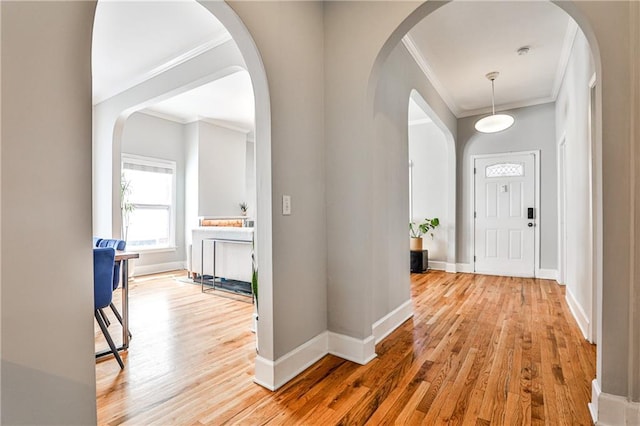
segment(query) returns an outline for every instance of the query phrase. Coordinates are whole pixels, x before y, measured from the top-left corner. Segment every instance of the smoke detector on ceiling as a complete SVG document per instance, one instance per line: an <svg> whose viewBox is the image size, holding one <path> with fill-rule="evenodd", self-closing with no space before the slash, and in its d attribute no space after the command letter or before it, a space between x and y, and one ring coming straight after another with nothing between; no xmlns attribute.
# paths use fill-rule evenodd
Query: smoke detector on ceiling
<svg viewBox="0 0 640 426"><path fill-rule="evenodd" d="M530 47L528 46L524 46L517 49L517 54L521 56L527 55L529 53L530 49Z"/></svg>

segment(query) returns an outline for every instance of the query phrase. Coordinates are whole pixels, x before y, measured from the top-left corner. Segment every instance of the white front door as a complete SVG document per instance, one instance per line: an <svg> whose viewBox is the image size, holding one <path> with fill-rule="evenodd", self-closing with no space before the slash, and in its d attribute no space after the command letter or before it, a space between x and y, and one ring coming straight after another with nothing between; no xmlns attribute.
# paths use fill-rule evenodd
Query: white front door
<svg viewBox="0 0 640 426"><path fill-rule="evenodd" d="M485 156L474 158L475 205L475 272L496 275L533 277L535 269L535 233L536 219L539 215L535 208L535 153L523 153L521 154L499 154L491 157Z"/></svg>

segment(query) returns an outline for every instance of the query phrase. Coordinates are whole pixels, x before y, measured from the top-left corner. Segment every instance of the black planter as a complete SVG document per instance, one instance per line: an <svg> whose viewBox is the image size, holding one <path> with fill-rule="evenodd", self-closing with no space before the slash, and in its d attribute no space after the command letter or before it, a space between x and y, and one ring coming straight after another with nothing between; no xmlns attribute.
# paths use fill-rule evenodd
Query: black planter
<svg viewBox="0 0 640 426"><path fill-rule="evenodd" d="M413 273L425 273L428 269L428 250L413 251L413 249L410 253L410 271Z"/></svg>

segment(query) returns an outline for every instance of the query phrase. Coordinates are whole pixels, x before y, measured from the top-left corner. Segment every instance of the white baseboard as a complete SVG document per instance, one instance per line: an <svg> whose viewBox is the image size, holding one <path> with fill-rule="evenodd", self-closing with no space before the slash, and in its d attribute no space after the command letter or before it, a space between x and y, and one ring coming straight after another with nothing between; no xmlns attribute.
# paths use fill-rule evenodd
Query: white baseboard
<svg viewBox="0 0 640 426"><path fill-rule="evenodd" d="M596 379L592 379L592 394L591 401L588 406L594 425L598 425L598 399L601 393L599 385Z"/></svg>
<svg viewBox="0 0 640 426"><path fill-rule="evenodd" d="M460 263L452 264L446 263L443 269L448 272L475 273L474 269L474 265L471 263ZM536 278L557 280L557 270L549 269L539 269L535 271ZM434 265L433 269L437 269ZM508 277L509 276L513 276L511 273Z"/></svg>
<svg viewBox="0 0 640 426"><path fill-rule="evenodd" d="M370 336L363 340L336 333L325 331L274 361L268 360L260 355L256 356L254 382L270 390L275 391L329 353L354 362L364 365L376 357L374 337Z"/></svg>
<svg viewBox="0 0 640 426"><path fill-rule="evenodd" d="M588 317L585 312L581 306L577 301L572 293L569 288L566 288L566 294L565 298L567 302L568 306L580 329L585 339L589 339L589 326L590 322Z"/></svg>
<svg viewBox="0 0 640 426"><path fill-rule="evenodd" d="M263 387L273 391L277 389L275 382L275 362L262 357L258 354L255 361L254 382Z"/></svg>
<svg viewBox="0 0 640 426"><path fill-rule="evenodd" d="M151 274L185 269L185 261L178 261L176 262L171 262L159 264L144 265L135 264L134 276L138 276Z"/></svg>
<svg viewBox="0 0 640 426"><path fill-rule="evenodd" d="M328 353L329 341L329 332L325 331L274 361L267 360L259 355L256 358L254 382L270 390L275 391L316 362Z"/></svg>
<svg viewBox="0 0 640 426"><path fill-rule="evenodd" d="M474 273L474 268L473 264L467 263L458 263L457 262L456 267L457 272L468 273Z"/></svg>
<svg viewBox="0 0 640 426"><path fill-rule="evenodd" d="M592 418L595 424L599 426L640 425L640 403L628 401L628 399L624 397L603 393L600 388L596 379L592 380L592 400L589 406Z"/></svg>
<svg viewBox="0 0 640 426"><path fill-rule="evenodd" d="M413 316L413 308L411 300L408 300L402 304L391 312L373 324L373 329L374 343L377 344L407 320Z"/></svg>
<svg viewBox="0 0 640 426"><path fill-rule="evenodd" d="M557 270L553 269L536 269L535 274L536 278L545 279L556 280L557 282L558 275Z"/></svg>
<svg viewBox="0 0 640 426"><path fill-rule="evenodd" d="M429 260L428 264L429 268L430 269L444 271L446 270L446 262L442 261L435 261Z"/></svg>
<svg viewBox="0 0 640 426"><path fill-rule="evenodd" d="M329 336L329 353L334 355L359 364L364 365L376 357L374 335L370 336L362 340L349 336L332 332L328 332Z"/></svg>

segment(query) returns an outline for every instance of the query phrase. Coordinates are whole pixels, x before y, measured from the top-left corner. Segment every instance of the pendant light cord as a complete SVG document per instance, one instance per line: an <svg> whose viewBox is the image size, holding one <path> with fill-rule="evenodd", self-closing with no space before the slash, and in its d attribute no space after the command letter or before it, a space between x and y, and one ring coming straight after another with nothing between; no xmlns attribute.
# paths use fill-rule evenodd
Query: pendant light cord
<svg viewBox="0 0 640 426"><path fill-rule="evenodd" d="M495 115L495 103L494 98L495 94L494 83L495 79L491 79L492 89L492 115Z"/></svg>

